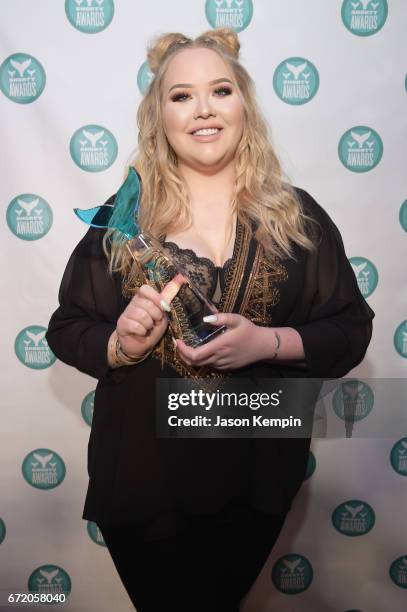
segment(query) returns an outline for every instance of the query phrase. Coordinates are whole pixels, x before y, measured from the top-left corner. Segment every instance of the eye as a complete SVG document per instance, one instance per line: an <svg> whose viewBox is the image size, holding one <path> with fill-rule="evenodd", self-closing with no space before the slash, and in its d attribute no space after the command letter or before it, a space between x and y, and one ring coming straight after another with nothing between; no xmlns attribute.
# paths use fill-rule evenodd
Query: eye
<svg viewBox="0 0 407 612"><path fill-rule="evenodd" d="M223 97L231 94L232 92L231 88L226 86L222 86L224 87L220 87L215 90L215 93L219 94L223 93L224 94L220 97Z"/></svg>
<svg viewBox="0 0 407 612"><path fill-rule="evenodd" d="M226 86L215 88L214 93L218 94L221 97L225 97L231 94L232 93L232 89L230 87ZM172 102L183 101L189 97L189 93L185 92L178 92L171 97Z"/></svg>

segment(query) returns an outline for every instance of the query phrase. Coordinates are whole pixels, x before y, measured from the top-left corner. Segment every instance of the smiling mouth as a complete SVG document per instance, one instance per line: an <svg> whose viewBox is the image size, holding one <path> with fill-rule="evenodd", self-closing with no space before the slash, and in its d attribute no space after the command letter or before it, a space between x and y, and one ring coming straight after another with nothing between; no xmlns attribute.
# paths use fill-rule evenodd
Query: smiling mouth
<svg viewBox="0 0 407 612"><path fill-rule="evenodd" d="M218 134L222 129L223 128L205 128L203 129L197 130L191 133L191 135L196 136L210 136Z"/></svg>

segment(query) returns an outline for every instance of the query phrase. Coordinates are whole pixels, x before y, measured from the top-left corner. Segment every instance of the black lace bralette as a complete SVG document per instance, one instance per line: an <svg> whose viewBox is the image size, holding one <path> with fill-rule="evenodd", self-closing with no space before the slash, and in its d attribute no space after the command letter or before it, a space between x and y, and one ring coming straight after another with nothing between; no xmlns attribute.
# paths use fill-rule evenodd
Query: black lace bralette
<svg viewBox="0 0 407 612"><path fill-rule="evenodd" d="M186 249L179 247L176 243L169 241L164 241L162 244L180 264L185 270L192 282L196 284L206 297L210 300L217 306L225 289L225 276L228 268L233 260L233 256L226 261L222 267L216 265L208 258L199 256L191 249Z"/></svg>

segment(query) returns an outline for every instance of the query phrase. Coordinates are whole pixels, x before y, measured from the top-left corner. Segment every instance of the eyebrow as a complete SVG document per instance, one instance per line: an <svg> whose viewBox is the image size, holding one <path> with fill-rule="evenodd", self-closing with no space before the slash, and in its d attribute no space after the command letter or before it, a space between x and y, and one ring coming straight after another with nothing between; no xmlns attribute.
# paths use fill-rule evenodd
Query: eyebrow
<svg viewBox="0 0 407 612"><path fill-rule="evenodd" d="M180 83L172 86L168 91L168 94L172 89L181 87L182 88L189 88L193 87L193 84L187 83ZM208 84L211 85L218 83L227 81L228 82L232 84L234 83L229 79L227 78L219 78L209 82Z"/></svg>

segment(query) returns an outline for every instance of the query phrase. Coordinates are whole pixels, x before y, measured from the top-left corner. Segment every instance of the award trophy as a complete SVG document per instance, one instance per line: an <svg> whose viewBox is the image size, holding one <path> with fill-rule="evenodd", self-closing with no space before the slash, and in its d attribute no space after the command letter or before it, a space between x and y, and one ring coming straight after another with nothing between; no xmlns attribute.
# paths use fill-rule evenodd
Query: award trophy
<svg viewBox="0 0 407 612"><path fill-rule="evenodd" d="M77 216L88 225L98 228L110 228L116 230L115 236L125 244L134 262L141 267L148 282L160 293L167 284L171 283L174 297L171 302L171 311L168 315L171 329L175 338L180 338L189 346L196 347L204 344L227 329L225 325L215 327L203 321L202 317L219 312L216 308L190 279L179 263L154 237L141 232L138 222L138 212L141 189L141 179L135 169L130 167L128 176L116 195L114 205L98 206L87 210L73 209Z"/></svg>

